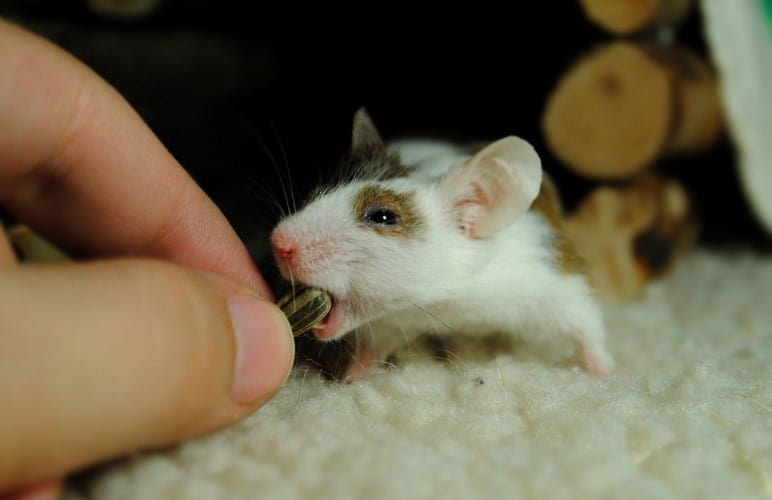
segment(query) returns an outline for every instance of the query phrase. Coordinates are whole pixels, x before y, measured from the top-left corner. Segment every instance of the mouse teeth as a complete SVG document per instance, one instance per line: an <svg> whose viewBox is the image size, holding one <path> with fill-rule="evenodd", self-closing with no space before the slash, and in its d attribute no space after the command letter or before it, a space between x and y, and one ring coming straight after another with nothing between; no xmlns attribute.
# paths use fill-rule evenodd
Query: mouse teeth
<svg viewBox="0 0 772 500"><path fill-rule="evenodd" d="M329 313L332 307L332 300L328 293L323 290L316 288L307 288L294 292L290 292L281 298L277 303L277 305L287 317L293 332L293 336L298 336L311 330L316 327L320 326Z"/></svg>

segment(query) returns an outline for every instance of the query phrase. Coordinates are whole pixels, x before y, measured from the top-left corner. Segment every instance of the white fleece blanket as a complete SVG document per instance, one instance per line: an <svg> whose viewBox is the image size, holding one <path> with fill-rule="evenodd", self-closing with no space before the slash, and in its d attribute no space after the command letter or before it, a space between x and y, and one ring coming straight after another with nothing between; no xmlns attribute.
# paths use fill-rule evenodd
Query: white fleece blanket
<svg viewBox="0 0 772 500"><path fill-rule="evenodd" d="M621 371L606 380L594 380L565 356L570 346L517 346L513 352L499 352L484 361L457 351L458 359L445 363L417 357L392 370L378 371L369 378L346 386L327 382L299 368L278 395L256 414L231 428L163 452L128 459L104 471L84 489L87 496L99 499L383 498L674 499L748 499L772 496L772 259L747 255L718 255L702 251L688 257L669 280L652 288L642 302L605 306L611 346Z"/></svg>

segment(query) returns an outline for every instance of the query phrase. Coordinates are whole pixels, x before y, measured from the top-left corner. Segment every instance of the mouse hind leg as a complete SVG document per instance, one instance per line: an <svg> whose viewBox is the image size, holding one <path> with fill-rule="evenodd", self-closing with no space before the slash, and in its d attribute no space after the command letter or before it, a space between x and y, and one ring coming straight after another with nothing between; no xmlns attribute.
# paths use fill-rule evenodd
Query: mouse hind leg
<svg viewBox="0 0 772 500"><path fill-rule="evenodd" d="M556 323L557 330L562 334L571 338L578 344L580 356L587 371L594 377L603 378L614 371L615 363L605 346L606 338L606 331L599 306L595 302L588 293L583 293L569 301L551 301L555 305L552 309L551 316Z"/></svg>
<svg viewBox="0 0 772 500"><path fill-rule="evenodd" d="M580 348L582 360L588 372L593 376L599 378L604 378L614 371L615 364L613 359L606 349L604 343L605 331L601 323L600 330L590 330L578 329L572 330L572 336L577 342Z"/></svg>

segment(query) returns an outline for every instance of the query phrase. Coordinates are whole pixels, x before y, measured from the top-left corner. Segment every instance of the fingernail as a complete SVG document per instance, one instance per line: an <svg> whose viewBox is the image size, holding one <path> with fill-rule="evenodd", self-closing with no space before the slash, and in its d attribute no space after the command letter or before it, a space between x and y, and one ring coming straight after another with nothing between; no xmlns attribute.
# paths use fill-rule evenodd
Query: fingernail
<svg viewBox="0 0 772 500"><path fill-rule="evenodd" d="M266 400L280 388L288 376L294 354L294 343L289 325L286 318L279 309L267 302L248 295L237 295L229 298L227 303L236 337L236 358L232 389L232 397L235 402L241 404L252 404Z"/></svg>

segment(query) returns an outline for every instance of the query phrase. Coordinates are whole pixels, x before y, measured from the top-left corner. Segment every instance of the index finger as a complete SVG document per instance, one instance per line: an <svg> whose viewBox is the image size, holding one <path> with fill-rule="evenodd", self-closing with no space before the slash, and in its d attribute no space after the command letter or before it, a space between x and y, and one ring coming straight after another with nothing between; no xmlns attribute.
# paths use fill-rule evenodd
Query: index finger
<svg viewBox="0 0 772 500"><path fill-rule="evenodd" d="M108 84L79 61L54 45L5 21L0 20L0 134L0 202L22 220L64 247L81 255L117 255L128 254L160 257L185 265L219 273L236 279L268 297L270 293L245 247L220 211L175 160L126 101Z"/></svg>

